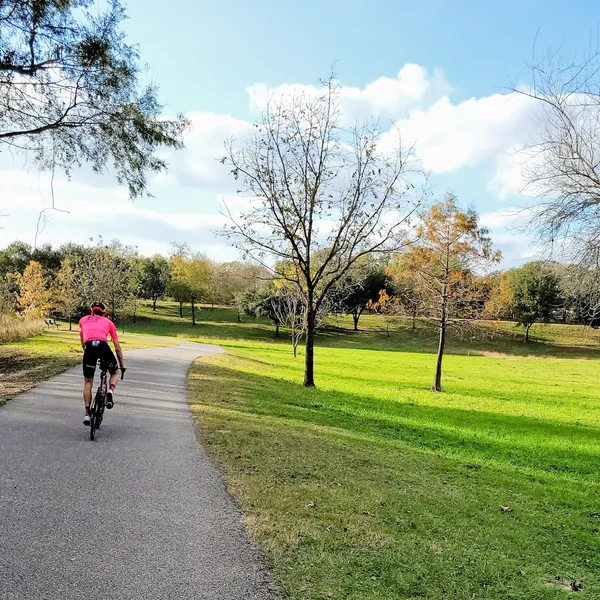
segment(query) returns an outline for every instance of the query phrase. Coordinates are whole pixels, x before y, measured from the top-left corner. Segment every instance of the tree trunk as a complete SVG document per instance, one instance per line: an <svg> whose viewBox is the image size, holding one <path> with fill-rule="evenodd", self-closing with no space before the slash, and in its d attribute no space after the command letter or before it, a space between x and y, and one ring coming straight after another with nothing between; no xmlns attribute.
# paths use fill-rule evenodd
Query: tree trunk
<svg viewBox="0 0 600 600"><path fill-rule="evenodd" d="M352 312L352 313L354 325L354 331L358 331L358 324L360 316L360 313L356 310Z"/></svg>
<svg viewBox="0 0 600 600"><path fill-rule="evenodd" d="M153 312L157 312L156 311L157 298L155 296L153 299Z"/></svg>
<svg viewBox="0 0 600 600"><path fill-rule="evenodd" d="M195 300L193 299L191 300L192 314L192 325L195 326L196 326L195 313Z"/></svg>
<svg viewBox="0 0 600 600"><path fill-rule="evenodd" d="M72 331L72 320L71 316L68 317L69 327L69 331Z"/></svg>
<svg viewBox="0 0 600 600"><path fill-rule="evenodd" d="M434 384L432 388L433 391L441 391L442 389L441 385L442 373L442 363L444 351L445 344L446 328L446 324L443 322L440 329L440 333L438 350L437 357L435 379Z"/></svg>
<svg viewBox="0 0 600 600"><path fill-rule="evenodd" d="M313 304L312 292L310 295L307 310L306 349L305 364L304 387L315 387L314 374L314 345L316 325L316 316Z"/></svg>
<svg viewBox="0 0 600 600"><path fill-rule="evenodd" d="M525 342L529 342L530 341L529 336L530 329L533 323L526 325Z"/></svg>
<svg viewBox="0 0 600 600"><path fill-rule="evenodd" d="M238 311L237 318L237 322L239 323L243 322L241 320L241 316Z"/></svg>
<svg viewBox="0 0 600 600"><path fill-rule="evenodd" d="M183 318L183 304L180 300L179 304L179 308L180 318Z"/></svg>
<svg viewBox="0 0 600 600"><path fill-rule="evenodd" d="M280 326L277 322L275 325L276 328L275 337L278 338L280 337Z"/></svg>
<svg viewBox="0 0 600 600"><path fill-rule="evenodd" d="M412 329L415 330L416 328L416 321L417 313L416 309L413 309L412 314Z"/></svg>

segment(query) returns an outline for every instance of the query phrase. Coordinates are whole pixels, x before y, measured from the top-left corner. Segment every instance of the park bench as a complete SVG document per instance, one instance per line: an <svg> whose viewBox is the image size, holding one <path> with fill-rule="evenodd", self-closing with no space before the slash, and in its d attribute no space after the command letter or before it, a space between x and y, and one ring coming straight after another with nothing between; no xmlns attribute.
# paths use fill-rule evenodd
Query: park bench
<svg viewBox="0 0 600 600"><path fill-rule="evenodd" d="M47 319L49 318L45 319L45 322L48 328L55 327L58 329L60 325L61 324L57 323L55 319Z"/></svg>

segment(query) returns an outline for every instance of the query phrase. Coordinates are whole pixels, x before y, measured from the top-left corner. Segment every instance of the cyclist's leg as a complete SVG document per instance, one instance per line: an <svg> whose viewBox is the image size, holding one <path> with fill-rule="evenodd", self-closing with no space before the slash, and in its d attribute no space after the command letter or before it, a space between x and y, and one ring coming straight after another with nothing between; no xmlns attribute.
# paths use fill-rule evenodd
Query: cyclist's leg
<svg viewBox="0 0 600 600"><path fill-rule="evenodd" d="M103 355L103 362L110 375L109 384L109 388L107 392L107 398L106 405L110 410L114 404L114 391L119 377L117 360L109 345L106 344Z"/></svg>
<svg viewBox="0 0 600 600"><path fill-rule="evenodd" d="M84 389L83 393L84 403L86 410L86 415L91 403L92 394L93 378L84 378Z"/></svg>
<svg viewBox="0 0 600 600"><path fill-rule="evenodd" d="M84 385L83 390L83 397L85 409L84 425L89 425L89 408L91 403L93 380L95 372L97 360L97 353L94 347L86 345L84 352L82 364L83 364Z"/></svg>

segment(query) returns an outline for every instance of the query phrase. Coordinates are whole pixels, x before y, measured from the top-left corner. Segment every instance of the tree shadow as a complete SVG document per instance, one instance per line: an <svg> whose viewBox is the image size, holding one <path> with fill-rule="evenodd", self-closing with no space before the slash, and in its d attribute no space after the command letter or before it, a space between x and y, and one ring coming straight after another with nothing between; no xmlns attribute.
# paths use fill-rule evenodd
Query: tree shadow
<svg viewBox="0 0 600 600"><path fill-rule="evenodd" d="M486 411L474 411L452 407L436 407L371 397L366 390L364 394L303 388L300 384L256 374L251 374L221 365L200 365L197 370L201 378L207 369L211 379L217 378L221 388L235 390L236 394L225 394L222 399L207 402L231 410L271 417L295 423L343 431L374 443L402 445L456 458L471 463L542 476L550 476L594 482L597 478L597 463L600 456L600 428L558 422L549 419L507 415ZM200 397L198 403L207 403L206 399Z"/></svg>

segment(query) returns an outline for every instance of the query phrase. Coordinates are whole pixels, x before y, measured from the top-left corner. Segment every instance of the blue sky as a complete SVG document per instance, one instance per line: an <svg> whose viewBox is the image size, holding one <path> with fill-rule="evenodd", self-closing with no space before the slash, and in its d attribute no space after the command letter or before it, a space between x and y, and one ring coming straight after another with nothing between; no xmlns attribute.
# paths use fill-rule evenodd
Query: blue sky
<svg viewBox="0 0 600 600"><path fill-rule="evenodd" d="M420 156L438 195L453 190L463 204L476 206L506 257L506 265L525 261L532 253L529 241L515 229L506 212L525 201L518 194L520 176L510 149L525 143L534 108L507 94L510 84L528 82L527 61L531 61L535 43L539 52L560 47L566 57L582 51L600 25L600 4L585 0L570 2L531 0L493 2L465 0L390 1L320 0L291 1L241 0L159 2L155 0L129 0L126 30L149 67L148 77L159 84L166 114L189 113L194 125L187 152L171 157L172 173L152 183L153 198L129 203L123 191L115 190L110 177L95 178L85 169L70 181L59 180L55 191L58 203L72 211L69 215L48 212L48 221L38 238L42 242L81 241L100 234L138 245L142 252L166 251L170 240L184 241L218 259L234 256L211 232L218 221L218 199L233 192L214 159L221 154L222 138L241 131L253 117L250 100L263 90L258 84L285 91L284 84L314 85L337 60L336 70L359 117L374 115L397 123L415 139ZM50 201L48 178L3 157L0 168L0 206L6 214L0 234L0 246L18 237L33 242L39 210ZM96 217L90 203L105 200L111 215Z"/></svg>
<svg viewBox="0 0 600 600"><path fill-rule="evenodd" d="M380 76L394 76L404 63L417 63L429 69L442 68L453 87L456 100L486 95L527 74L525 64L531 58L536 36L540 48L565 44L567 51L579 51L599 22L600 8L597 2L581 0L567 4L557 0L504 0L497 2L454 0L427 0L420 2L397 0L312 0L275 2L271 0L225 0L201 3L196 0L178 0L175 15L172 3L128 0L130 20L127 26L160 83L169 108L187 111L203 106L207 110L243 115L246 105L242 87L260 81L272 86L295 82L311 83L327 72L333 60L338 60L339 77L348 85L360 86Z"/></svg>

